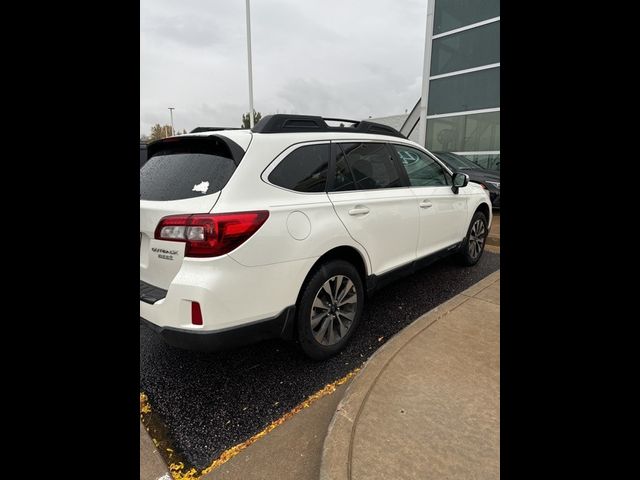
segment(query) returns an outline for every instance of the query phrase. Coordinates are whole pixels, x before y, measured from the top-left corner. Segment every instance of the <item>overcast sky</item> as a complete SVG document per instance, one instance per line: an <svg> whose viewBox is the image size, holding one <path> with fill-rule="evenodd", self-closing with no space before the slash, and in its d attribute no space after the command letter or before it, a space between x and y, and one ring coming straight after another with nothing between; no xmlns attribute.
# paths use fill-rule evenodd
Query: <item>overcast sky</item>
<svg viewBox="0 0 640 480"><path fill-rule="evenodd" d="M251 15L254 97L254 107L264 115L271 113L297 113L360 119L400 114L414 107L420 94L426 17L426 0L251 0ZM169 124L169 106L174 107L174 128L188 131L197 126L240 126L242 113L249 111L246 42L245 0L140 0L140 134L148 134L152 124Z"/></svg>

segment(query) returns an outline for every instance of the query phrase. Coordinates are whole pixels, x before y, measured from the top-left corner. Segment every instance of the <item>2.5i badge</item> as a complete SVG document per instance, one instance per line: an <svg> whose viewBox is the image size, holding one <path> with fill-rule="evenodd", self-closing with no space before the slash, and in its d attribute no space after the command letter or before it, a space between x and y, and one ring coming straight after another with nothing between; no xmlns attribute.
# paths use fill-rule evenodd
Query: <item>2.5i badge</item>
<svg viewBox="0 0 640 480"><path fill-rule="evenodd" d="M161 259L173 261L175 255L178 255L178 250L167 250L162 248L152 247L152 252L156 253L158 258Z"/></svg>

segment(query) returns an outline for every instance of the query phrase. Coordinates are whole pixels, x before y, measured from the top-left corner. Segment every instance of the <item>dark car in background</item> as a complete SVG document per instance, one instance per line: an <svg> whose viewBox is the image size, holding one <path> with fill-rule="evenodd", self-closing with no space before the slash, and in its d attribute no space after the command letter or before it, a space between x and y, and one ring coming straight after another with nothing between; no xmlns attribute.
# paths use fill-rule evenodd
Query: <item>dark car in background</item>
<svg viewBox="0 0 640 480"><path fill-rule="evenodd" d="M146 144L141 142L140 145L140 169L145 164L148 158L147 157L147 146Z"/></svg>
<svg viewBox="0 0 640 480"><path fill-rule="evenodd" d="M490 197L493 208L500 208L500 175L499 171L489 170L482 167L463 156L449 152L431 152L435 155L453 171L467 174L470 181L480 184L489 191Z"/></svg>

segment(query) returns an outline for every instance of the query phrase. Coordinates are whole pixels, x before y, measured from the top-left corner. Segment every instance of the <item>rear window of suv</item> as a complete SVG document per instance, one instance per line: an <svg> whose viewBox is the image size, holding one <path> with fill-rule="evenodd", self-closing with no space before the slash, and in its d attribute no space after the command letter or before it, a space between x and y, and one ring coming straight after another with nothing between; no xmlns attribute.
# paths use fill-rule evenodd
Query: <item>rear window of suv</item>
<svg viewBox="0 0 640 480"><path fill-rule="evenodd" d="M213 137L173 139L149 146L150 157L140 170L140 200L166 201L192 198L211 194L221 190L230 179L235 170L236 166L229 148L221 139Z"/></svg>

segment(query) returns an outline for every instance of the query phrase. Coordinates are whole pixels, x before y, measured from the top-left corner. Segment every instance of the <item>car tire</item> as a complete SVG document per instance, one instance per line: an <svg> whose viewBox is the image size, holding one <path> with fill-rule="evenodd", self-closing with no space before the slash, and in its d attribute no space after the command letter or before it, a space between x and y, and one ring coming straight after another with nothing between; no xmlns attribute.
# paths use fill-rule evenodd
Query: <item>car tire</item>
<svg viewBox="0 0 640 480"><path fill-rule="evenodd" d="M486 238L488 234L488 221L484 213L480 211L476 211L470 223L467 234L460 248L458 255L461 264L467 266L475 265L481 257L486 243Z"/></svg>
<svg viewBox="0 0 640 480"><path fill-rule="evenodd" d="M365 293L362 280L358 271L351 263L341 260L332 260L318 267L303 286L296 311L297 333L300 346L307 356L316 360L323 360L336 354L346 345L356 329L362 314L364 303Z"/></svg>

